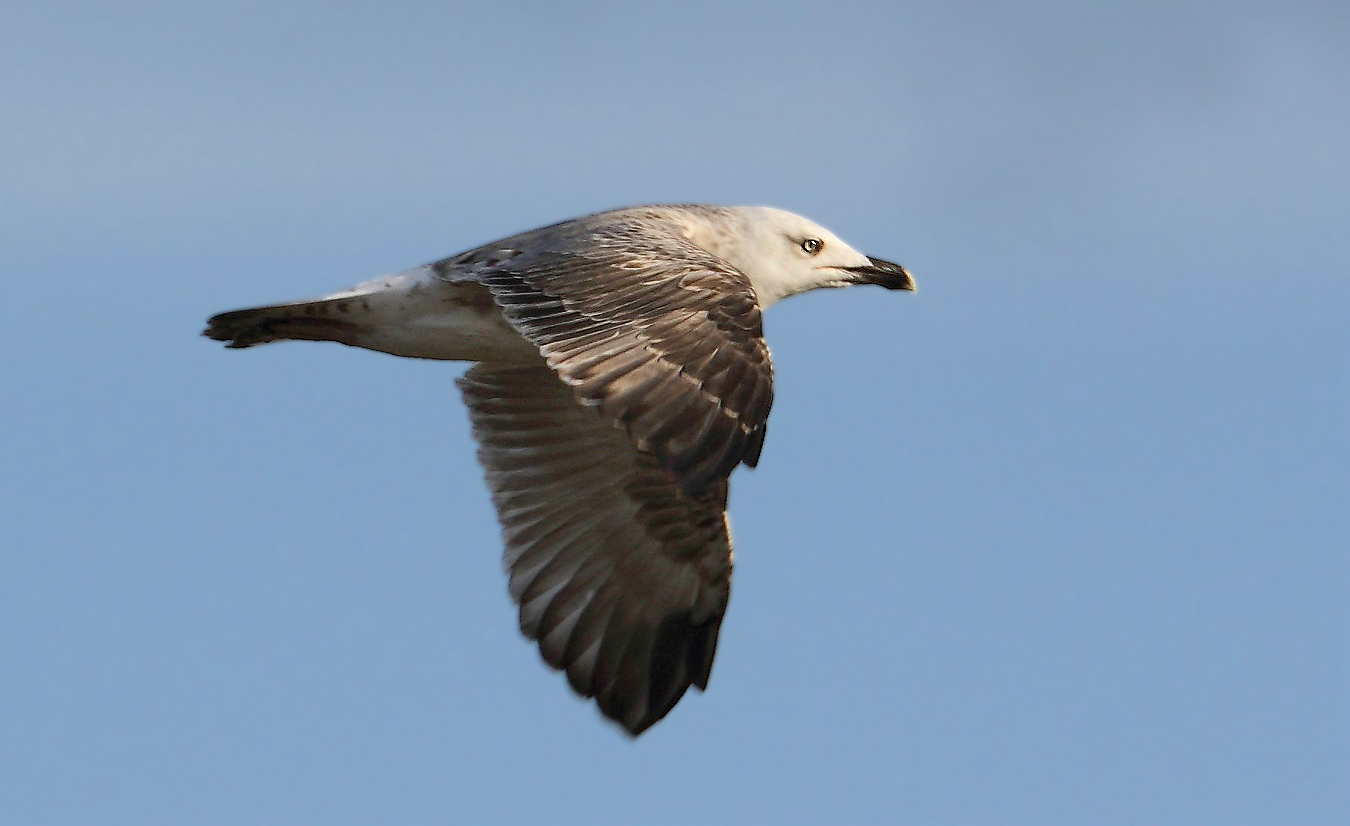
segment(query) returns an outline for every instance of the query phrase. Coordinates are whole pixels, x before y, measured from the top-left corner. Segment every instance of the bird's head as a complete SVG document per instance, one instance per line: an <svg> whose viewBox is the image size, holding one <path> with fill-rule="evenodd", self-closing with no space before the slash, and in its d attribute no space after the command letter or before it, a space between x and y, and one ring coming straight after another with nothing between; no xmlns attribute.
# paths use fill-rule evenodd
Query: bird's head
<svg viewBox="0 0 1350 826"><path fill-rule="evenodd" d="M853 249L828 230L805 218L779 209L764 207L740 207L727 210L734 216L734 230L716 241L714 252L750 278L762 308L782 298L821 287L840 287L858 284L874 284L890 289L915 290L915 282L903 266L865 255Z"/></svg>

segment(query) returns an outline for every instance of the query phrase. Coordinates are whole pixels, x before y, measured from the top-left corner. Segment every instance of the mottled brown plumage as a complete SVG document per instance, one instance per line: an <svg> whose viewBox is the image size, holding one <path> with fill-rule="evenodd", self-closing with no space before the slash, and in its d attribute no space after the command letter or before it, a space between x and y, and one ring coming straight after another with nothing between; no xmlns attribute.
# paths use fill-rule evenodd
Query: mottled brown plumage
<svg viewBox="0 0 1350 826"><path fill-rule="evenodd" d="M547 362L584 402L621 425L638 448L655 454L689 493L728 475L739 462L756 465L773 397L772 369L754 289L746 275L680 235L681 227L665 216L651 211L617 218L589 227L550 228L524 240L528 253L491 246L468 256L474 281L487 285L507 321L540 350Z"/></svg>

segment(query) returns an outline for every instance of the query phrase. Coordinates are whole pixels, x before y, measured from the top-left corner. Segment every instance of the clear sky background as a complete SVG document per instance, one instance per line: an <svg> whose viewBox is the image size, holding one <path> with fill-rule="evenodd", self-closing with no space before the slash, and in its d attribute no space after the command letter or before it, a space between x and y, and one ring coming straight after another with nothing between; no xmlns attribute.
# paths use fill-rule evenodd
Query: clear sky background
<svg viewBox="0 0 1350 826"><path fill-rule="evenodd" d="M916 3L8 3L0 4L0 395L0 822L7 824L472 823L1336 824L1350 822L1350 13L1346 2ZM284 344L234 353L197 336L210 313L321 294L551 221L645 201L772 204L811 216L866 253L905 263L920 282L917 296L862 288L790 299L765 318L777 363L778 401L760 469L733 477L737 573L711 686L633 742L576 699L518 635L499 560L499 535L453 382L462 365L404 360L332 345Z"/></svg>

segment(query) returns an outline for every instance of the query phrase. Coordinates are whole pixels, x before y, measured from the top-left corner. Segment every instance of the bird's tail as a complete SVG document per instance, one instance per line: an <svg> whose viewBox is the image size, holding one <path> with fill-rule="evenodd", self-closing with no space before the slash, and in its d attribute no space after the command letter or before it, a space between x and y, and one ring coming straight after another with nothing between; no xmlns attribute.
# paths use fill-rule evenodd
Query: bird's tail
<svg viewBox="0 0 1350 826"><path fill-rule="evenodd" d="M335 341L351 345L359 331L359 325L343 317L356 309L353 305L361 299L354 297L344 297L236 310L219 314L210 318L203 335L214 340L226 342L229 348L242 348L283 340Z"/></svg>
<svg viewBox="0 0 1350 826"><path fill-rule="evenodd" d="M383 276L337 293L310 300L229 311L210 318L203 335L214 340L226 342L229 348L242 348L282 340L333 341L354 345L355 337L374 320L397 310L405 296L429 283L437 283L419 268L404 274Z"/></svg>

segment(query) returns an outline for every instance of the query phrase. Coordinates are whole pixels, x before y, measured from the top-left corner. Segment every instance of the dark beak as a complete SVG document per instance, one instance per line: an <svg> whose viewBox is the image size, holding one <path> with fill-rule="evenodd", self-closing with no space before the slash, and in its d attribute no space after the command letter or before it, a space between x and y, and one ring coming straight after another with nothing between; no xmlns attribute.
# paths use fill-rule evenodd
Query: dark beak
<svg viewBox="0 0 1350 826"><path fill-rule="evenodd" d="M912 277L901 265L880 259L868 257L869 264L863 266L843 268L855 277L857 284L875 284L890 290L904 290L913 291L917 288Z"/></svg>

